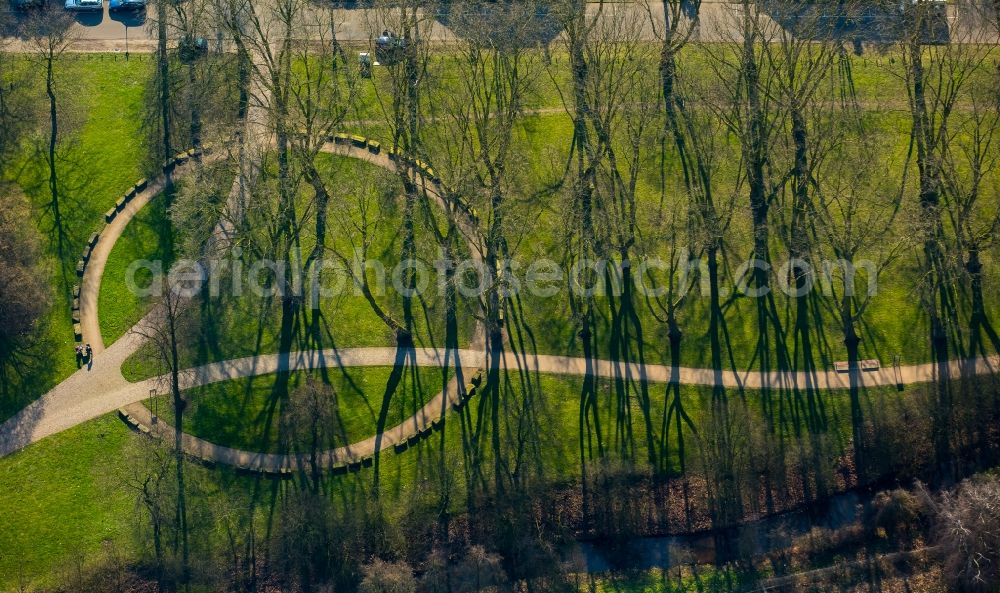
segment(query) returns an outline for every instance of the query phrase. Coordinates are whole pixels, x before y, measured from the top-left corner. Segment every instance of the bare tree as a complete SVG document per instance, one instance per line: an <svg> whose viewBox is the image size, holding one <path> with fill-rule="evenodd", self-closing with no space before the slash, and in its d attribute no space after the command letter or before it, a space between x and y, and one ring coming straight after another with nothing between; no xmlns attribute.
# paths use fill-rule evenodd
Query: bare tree
<svg viewBox="0 0 1000 593"><path fill-rule="evenodd" d="M412 568L404 562L387 562L376 557L372 562L364 567L362 579L358 589L360 593L414 593L417 588L417 582L413 574Z"/></svg>
<svg viewBox="0 0 1000 593"><path fill-rule="evenodd" d="M859 482L867 478L869 454L862 401L860 353L865 314L874 294L857 285L864 280L870 283L896 259L908 242L897 235L894 223L898 216L903 196L900 188L895 187L888 167L880 164L871 158L871 154L882 154L885 149L884 139L865 125L836 132L836 143L816 174L815 196L817 240L816 249L821 261L831 262L825 270L818 270L827 297L821 302L839 324L848 359L853 451L855 469ZM857 276L857 270L863 271L865 276Z"/></svg>
<svg viewBox="0 0 1000 593"><path fill-rule="evenodd" d="M327 254L330 224L328 219L332 198L338 197L327 175L323 175L318 158L325 145L342 124L348 112L354 105L357 81L355 72L349 65L339 44L333 14L320 11L305 27L310 33L308 39L297 47L295 61L300 67L296 69L290 91L296 131L292 138L292 151L305 181L313 190L313 201L307 209L314 221L314 245L302 264L304 275L313 282L318 281L319 272ZM308 335L310 347L322 348L322 311L317 301L311 301L309 310L311 314Z"/></svg>
<svg viewBox="0 0 1000 593"><path fill-rule="evenodd" d="M250 166L255 174L254 187L240 189L255 191L262 199L247 202L247 221L243 229L250 256L266 257L286 264L273 269L268 281L273 288L272 297L262 302L262 319L266 318L273 297L280 303L280 324L278 332L278 352L286 356L293 349L303 313L303 297L297 281L301 279L303 257L301 239L302 231L297 197L302 179L294 159L293 141L299 132L299 119L296 112L297 61L311 40L300 36L305 4L302 0L284 0L265 6L243 0L225 0L216 9L223 19L225 28L233 38L239 55L250 59L240 63L248 67L249 108L248 115L252 125L246 128L246 134L260 137L244 137L244 152L253 151L259 160ZM273 401L277 402L288 397L289 372L279 372L273 387ZM273 133L276 166L272 175L266 161L272 151L264 150ZM274 194L269 194L268 184L273 182Z"/></svg>
<svg viewBox="0 0 1000 593"><path fill-rule="evenodd" d="M502 371L505 317L510 311L510 293L505 287L504 269L511 253L510 235L517 226L517 207L510 202L518 193L518 169L515 159L515 128L538 73L538 56L530 47L529 33L536 2L520 1L487 7L478 2L462 2L452 6L452 12L472 21L468 25L486 33L463 39L456 50L466 72L460 79L439 89L444 115L438 131L451 139L439 165L446 182L479 212L482 263L479 282L486 289L478 301L484 317L488 366L485 383L480 392L477 414L469 433L470 491L487 484L483 471L487 458L493 463L493 486L501 492L512 475L518 474L518 458L528 450L515 447L515 460L508 460L502 444L507 434L524 439L523 423L531 417L532 404L525 402L517 407L506 397L512 395L507 373Z"/></svg>
<svg viewBox="0 0 1000 593"><path fill-rule="evenodd" d="M995 92L999 74L995 71L976 74L963 98L963 108L954 112L948 133L950 146L942 158L942 212L948 236L953 237L947 262L952 269L952 277L962 285L956 296L961 300L953 305L967 317L964 330L967 336L964 344L957 326L954 350L966 360L968 370L963 369L960 386L974 398L966 404L975 408L974 430L968 431L980 451L990 449L993 411L999 400L979 384L974 369L977 360L1000 352L1000 339L991 317L983 287L988 284L985 260L997 244L997 235L1000 230L996 168L1000 161L1000 147L997 129L1000 124L1000 97Z"/></svg>
<svg viewBox="0 0 1000 593"><path fill-rule="evenodd" d="M929 319L932 357L936 364L937 407L933 431L938 478L946 482L954 479L957 470L952 449L954 410L949 361L952 349L950 336L956 329L954 321L957 304L955 275L949 261L954 239L947 235L943 217L945 181L944 168L952 149L953 136L950 132L956 106L966 95L974 73L978 72L989 54L990 46L978 43L959 43L977 39L951 39L952 43L928 45L928 31L938 26L939 15L929 3L918 3L908 7L904 15L905 26L901 42L903 72L899 73L907 88L911 125L911 144L908 159L915 161L918 177L914 235L920 238L921 248L918 257L921 276L919 296ZM962 346L956 342L956 351L961 352Z"/></svg>
<svg viewBox="0 0 1000 593"><path fill-rule="evenodd" d="M660 191L661 209L668 209L671 214L661 214L661 221L670 237L670 268L666 276L665 295L654 302L654 315L661 316L667 325L672 369L675 375L679 373L683 332L679 319L681 309L696 279L708 284L709 332L711 362L714 372L713 401L721 404L725 397L722 379L724 365L723 340L725 321L721 305L720 262L725 246L724 241L735 207L736 193L717 195L713 181L722 148L714 139L720 133L710 110L692 107L691 101L706 103L705 90L683 80L679 56L699 24L700 2L689 3L676 0L668 0L660 3L665 18L660 31L655 18L650 19L662 40L659 64L660 96L663 106L663 130L660 148ZM669 461L669 443L670 423L673 419L681 472L685 469L684 431L697 429L684 409L679 382L674 382L667 388L674 393L666 402L662 430L662 456ZM670 206L669 194L678 167L687 204L683 212ZM695 275L685 260L694 256L703 257L705 263ZM687 231L684 237L668 229L674 227ZM686 16L687 8L693 13L693 18ZM677 164L670 169L671 160Z"/></svg>
<svg viewBox="0 0 1000 593"><path fill-rule="evenodd" d="M776 108L785 115L770 148L770 165L778 169L780 177L775 184L772 221L787 252L788 262L787 277L783 279L789 288L793 311L784 325L790 328L790 335L777 337L778 359L786 361L789 369L804 373L804 384L793 383L779 404L780 416L786 418L799 449L802 485L805 499L825 496L829 487L824 469L823 435L827 428L826 410L818 387L816 358L823 345L822 319L814 319L818 295L813 289L812 259L816 248L816 210L815 187L822 182L820 167L828 155L841 126L850 124L858 109L850 73L850 60L841 42L829 35L821 18L807 13L796 22L794 33L784 28L779 32L776 43L765 43L763 48L772 77ZM838 117L843 110L848 118Z"/></svg>
<svg viewBox="0 0 1000 593"><path fill-rule="evenodd" d="M137 509L141 509L147 515L149 534L152 546L154 573L158 591L164 591L169 575L167 573L167 541L169 537L169 527L170 508L176 502L168 495L167 488L170 480L171 468L175 460L174 454L155 441L149 440L135 450L135 454L129 461L129 472L124 478L125 485L135 492Z"/></svg>
<svg viewBox="0 0 1000 593"><path fill-rule="evenodd" d="M768 50L777 33L772 22L764 15L762 5L744 0L732 8L729 16L733 34L727 43L718 46L705 44L702 48L709 58L713 85L702 94L713 114L723 122L739 144L741 166L734 183L739 191L745 193L752 239L750 258L754 268L736 281L738 286L753 287L757 339L754 349L754 359L758 370L767 376L774 370L788 370L785 338L771 288L768 268L771 261L771 209L778 186L772 177L771 157L773 143L782 123L782 113L776 106L775 71L770 65ZM770 385L764 385L761 399L770 438L764 442L773 457L778 458L783 454L782 441L776 431L781 409ZM729 426L727 403L723 391L716 388L714 399L717 418L713 422L719 426ZM783 478L765 470L764 477L768 506L773 506L773 487L784 483ZM720 430L718 437L724 440L731 433ZM725 476L724 481L728 483L732 476Z"/></svg>
<svg viewBox="0 0 1000 593"><path fill-rule="evenodd" d="M567 2L563 8L569 55L569 89L560 92L575 127L569 159L575 164L568 205L565 260L572 264L603 260L610 263L594 281L602 283L609 304L608 355L620 364L615 381L614 446L623 457L633 457L635 448L631 414L633 400L637 401L644 425L646 456L655 467L657 440L649 408L648 385L643 377L630 376L631 363L645 363L645 339L638 309L633 268L645 255L637 244L642 216L637 200L637 183L641 176L657 114L657 105L648 99L658 91L648 64L656 62L652 47L640 41L639 33L644 21L641 14L620 5L599 3L590 15L584 2ZM586 377L581 395L580 455L583 462L592 450L595 435L598 454L605 448L599 433L594 376ZM570 289L571 308L578 326L585 358L592 365L597 356L594 296Z"/></svg>
<svg viewBox="0 0 1000 593"><path fill-rule="evenodd" d="M1000 124L1000 98L995 94L999 73L986 74L985 80L972 82L965 102L966 107L953 117L951 146L942 161L942 194L948 229L954 235L956 247L962 252L964 274L959 274L968 284L970 305L968 328L968 343L962 351L971 358L988 355L987 347L992 347L993 352L1000 352L1000 339L988 315L983 290L984 276L982 254L989 251L996 243L997 232L1000 228L1000 211L996 206L996 180L993 174L1000 158L997 129Z"/></svg>
<svg viewBox="0 0 1000 593"><path fill-rule="evenodd" d="M330 448L342 431L335 408L336 396L332 387L315 378L310 377L290 394L288 402L282 411L282 427L283 449L295 453L305 453L308 460L308 476L311 480L310 489L315 493L319 492L323 472L326 468L320 463L320 453Z"/></svg>
<svg viewBox="0 0 1000 593"><path fill-rule="evenodd" d="M430 47L425 37L434 23L434 9L428 2L415 0L380 1L373 12L390 33L390 47L385 48L387 62L384 69L389 86L387 99L375 84L378 101L391 135L393 152L397 155L397 172L404 191L404 201L401 249L401 261L413 261L416 257L416 244L415 227L417 221L419 200L428 203L426 194L422 196L416 166L418 160L426 161L428 156L422 144L423 106L425 92L429 78ZM402 281L408 292L403 295L403 322L408 332L413 333L414 320L412 292L416 282L415 270L408 269Z"/></svg>
<svg viewBox="0 0 1000 593"><path fill-rule="evenodd" d="M758 262L770 262L770 228L769 215L775 192L774 184L770 178L768 165L775 133L781 122L781 114L773 103L775 76L769 65L767 51L776 34L773 23L763 14L760 4L744 0L734 8L730 15L735 33L731 42L717 47L704 45L717 87L717 95L709 105L739 141L742 169L738 181L747 193L751 219L753 243L751 257ZM760 363L759 370L766 373L772 370L774 363L772 352L779 353L778 368L787 368L787 363L779 357L784 348L780 342L783 336L773 305L769 277L765 265L756 265L749 280L757 291L756 308L758 342L755 349Z"/></svg>
<svg viewBox="0 0 1000 593"><path fill-rule="evenodd" d="M168 158L174 153L171 132L171 117L170 60L168 52L169 35L168 22L169 15L168 8L169 4L168 0L156 0L155 4L156 10L154 20L156 28L157 49L156 56L157 63L156 78L159 119L159 129L161 136L160 148L163 158Z"/></svg>
<svg viewBox="0 0 1000 593"><path fill-rule="evenodd" d="M12 396L12 392L27 371L26 363L30 361L29 352L37 335L38 324L50 306L51 297L45 274L39 271L45 269L45 262L42 255L41 240L33 226L24 222L32 219L31 210L26 197L15 187L0 182L0 195L4 204L0 211L0 396L5 400Z"/></svg>
<svg viewBox="0 0 1000 593"><path fill-rule="evenodd" d="M172 543L173 554L180 558L181 567L179 581L185 590L190 590L191 581L191 563L185 468L186 462L183 448L184 418L187 402L182 391L181 378L184 371L181 350L194 333L191 316L184 312L198 288L199 281L193 278L192 271L176 268L164 279L159 279L164 285L159 302L143 322L132 329L150 345L148 353L151 361L161 373L166 388L171 397L173 412L173 449L176 495L174 514L174 539Z"/></svg>
<svg viewBox="0 0 1000 593"><path fill-rule="evenodd" d="M24 131L34 123L34 117L27 90L31 81L26 73L19 72L14 55L6 51L0 51L0 177L4 176L11 153L16 149ZM0 42L0 50L4 50L3 44Z"/></svg>

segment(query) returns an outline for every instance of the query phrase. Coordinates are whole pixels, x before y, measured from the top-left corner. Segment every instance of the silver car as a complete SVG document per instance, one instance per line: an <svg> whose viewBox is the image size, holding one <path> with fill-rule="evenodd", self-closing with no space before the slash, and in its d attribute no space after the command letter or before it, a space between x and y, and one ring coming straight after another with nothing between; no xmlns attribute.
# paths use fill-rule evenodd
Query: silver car
<svg viewBox="0 0 1000 593"><path fill-rule="evenodd" d="M103 11L103 0L65 0L65 6L66 10L77 11Z"/></svg>

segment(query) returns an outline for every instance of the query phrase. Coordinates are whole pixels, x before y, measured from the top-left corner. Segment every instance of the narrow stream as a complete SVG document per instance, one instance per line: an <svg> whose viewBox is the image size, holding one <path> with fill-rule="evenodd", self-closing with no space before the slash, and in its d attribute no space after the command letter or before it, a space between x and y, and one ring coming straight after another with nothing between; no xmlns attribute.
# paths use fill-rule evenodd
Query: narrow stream
<svg viewBox="0 0 1000 593"><path fill-rule="evenodd" d="M737 554L743 557L761 555L789 547L794 539L810 532L815 527L838 529L858 521L861 505L871 499L870 494L849 491L812 504L812 512L802 509L768 517L733 528L723 533L711 532L699 534L634 538L623 545L612 547L603 542L581 541L573 546L567 558L570 567L581 572L596 573L627 569L669 568L689 564L717 564L731 559Z"/></svg>

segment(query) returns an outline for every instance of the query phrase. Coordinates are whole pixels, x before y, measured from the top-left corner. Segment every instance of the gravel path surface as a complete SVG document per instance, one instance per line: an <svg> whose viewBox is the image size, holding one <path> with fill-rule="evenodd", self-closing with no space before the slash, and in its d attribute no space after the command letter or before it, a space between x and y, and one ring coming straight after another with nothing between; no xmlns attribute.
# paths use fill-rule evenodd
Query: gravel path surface
<svg viewBox="0 0 1000 593"><path fill-rule="evenodd" d="M139 404L148 397L151 389L163 390L167 377L159 377L135 383L115 379L101 381L101 376L81 370L0 426L0 456L4 456L42 438L131 404ZM810 376L805 373L773 373L768 377L754 371L717 373L711 369L681 367L675 370L663 365L627 365L599 359L590 370L584 358L549 355L528 355L505 352L500 364L506 368L523 368L536 373L575 376L591 374L604 378L644 378L655 383L677 382L693 385L713 385L718 378L728 387L758 388L814 384L819 389L847 389L849 377L847 373L826 371ZM184 371L180 385L186 389L218 382L278 372L320 368L393 366L397 356L396 348L350 348L335 350L264 355L209 364ZM442 350L416 349L412 353L417 366L461 368L463 380L471 377L476 369L486 366L486 355L479 349ZM395 430L408 426L416 432L435 420L465 392L458 385L451 383L414 417L385 432L397 435L386 439L384 447L406 439ZM937 377L937 364L927 364L899 367L900 381L892 368L860 373L861 383L868 387L931 382ZM961 372L981 374L995 373L1000 365L1000 358L995 356L968 364L952 360L948 371L955 377ZM362 457L375 451L373 437L366 440L349 448ZM129 412L141 417L144 412L131 406ZM206 445L199 445L193 450L200 455ZM218 460L226 463L227 453ZM97 364L105 360L98 355Z"/></svg>

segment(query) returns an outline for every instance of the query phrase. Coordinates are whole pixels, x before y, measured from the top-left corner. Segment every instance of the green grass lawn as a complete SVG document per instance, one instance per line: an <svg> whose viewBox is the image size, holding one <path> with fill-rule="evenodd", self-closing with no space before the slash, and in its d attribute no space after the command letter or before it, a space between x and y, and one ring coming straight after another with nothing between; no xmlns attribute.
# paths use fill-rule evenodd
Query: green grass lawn
<svg viewBox="0 0 1000 593"><path fill-rule="evenodd" d="M564 115L537 115L524 118L517 130L518 182L508 199L517 204L506 215L515 219L508 228L512 257L524 265L542 258L563 263L567 234L574 229L567 227L566 201L570 198L562 194L538 197L533 192L557 183L563 174L572 135L571 121ZM899 258L879 275L877 288L857 329L862 334L861 353L863 358L876 358L888 365L897 354L904 365L929 361L930 351L927 324L917 291L919 279L912 256L918 246L903 250ZM755 299L745 296L729 297L735 289L734 269L751 254L750 216L744 198L737 198L726 238L726 252L721 261L723 267L724 365L747 369L756 364L757 320ZM543 299L523 292L518 313L540 352L578 355L581 351L565 285L559 295ZM645 158L652 173L639 177L636 190L641 236L634 253L666 259L670 236L678 231L656 226L663 217L685 208L685 193L680 189L661 197L657 189L658 151L652 148ZM696 284L677 314L684 336L681 352L681 365L711 368L708 295ZM830 307L831 301L815 286L809 317L813 363L820 369L831 368L834 361L847 359L840 326ZM664 313L655 301L638 296L636 303L645 361L668 365L670 356ZM906 119L898 113L873 111L867 114L872 128L893 138L887 157L901 166L907 146ZM609 358L613 307L618 308L617 300L598 293L596 300L599 357ZM717 197L730 193L740 173L732 165L739 162L738 145L719 146L724 156L714 177ZM772 295L790 353L798 346L793 330L795 319L794 300L775 289ZM775 269L788 259L776 223L772 229L771 256ZM898 229L885 241L899 241L898 233L906 233L905 222L897 222ZM597 222L597 231L609 234L615 230L610 223ZM986 304L993 317L1000 313L1000 301ZM637 350L640 340L634 327L629 338ZM996 274L986 271L989 285L997 281ZM607 257L613 262L616 254L609 248ZM771 274L772 286L777 286L777 274ZM866 284L859 279L859 290ZM489 207L479 204L481 212Z"/></svg>
<svg viewBox="0 0 1000 593"><path fill-rule="evenodd" d="M79 555L88 562L98 555L104 542L111 541L125 550L133 549L128 527L133 523L134 498L124 485L126 454L136 438L114 415L107 415L50 437L0 461L0 567L0 591L14 590L22 577L29 583L53 585L61 580L60 573L70 568L71 559Z"/></svg>
<svg viewBox="0 0 1000 593"><path fill-rule="evenodd" d="M371 200L369 216L368 260L374 264L366 268L379 304L397 320L404 320L403 299L393 289L393 269L400 260L402 215L398 198L398 178L376 166L346 157L330 156L322 159L332 190L327 250L336 250L352 261L355 248L361 248L365 241L360 234L361 213L350 205L361 198ZM241 292L235 295L225 280L219 296L202 299L199 305L185 310L197 333L181 354L186 366L277 351L281 310L280 301L255 293L248 281L241 284ZM393 346L395 338L387 325L379 318L345 272L332 269L343 265L330 251L327 256L333 267L322 276L323 287L342 287L320 298L317 318L325 347ZM430 295L414 300L414 340L419 345L441 344L446 330L444 298L435 288ZM131 381L155 375L158 371L150 362L151 349L145 347L125 363L123 371ZM475 323L469 303L462 303L457 331L460 344L467 343ZM437 247L428 229L422 228L417 233L418 253L436 256ZM304 225L300 251L307 256L315 242L311 226ZM311 194L304 189L301 208L308 212ZM120 268L134 254L124 250L117 264ZM307 321L315 315L310 301L305 301ZM122 282L112 276L105 284L118 283ZM295 346L302 349L310 345L302 343ZM385 270L381 275L375 264ZM377 214L374 204L380 200ZM251 269L252 260L243 269ZM102 293L110 288L102 285Z"/></svg>
<svg viewBox="0 0 1000 593"><path fill-rule="evenodd" d="M145 156L142 127L145 116L144 95L152 64L148 59L124 60L122 56L95 54L65 54L57 60L56 73L57 103L60 115L60 137L56 158L59 190L63 246L61 254L48 189L48 169L44 155L47 138L47 101L44 93L42 64L24 57L16 66L30 73L37 86L31 89L34 103L38 108L33 125L14 161L5 173L8 179L22 188L36 210L34 221L42 234L46 251L50 258L46 270L51 280L52 308L41 324L31 358L45 363L24 367L11 399L0 401L0 419L6 418L75 370L74 341L71 317L72 287L80 281L75 274L76 262L89 235L103 226L103 214L144 172Z"/></svg>
<svg viewBox="0 0 1000 593"><path fill-rule="evenodd" d="M567 230L565 174L573 130L567 114L548 113L525 116L517 126L506 230L513 257L525 263L543 257L562 262ZM889 363L898 355L903 364L923 363L931 356L925 318L917 294L912 248L879 277L879 290L859 324L862 356ZM184 354L189 365L275 350L279 313L274 305L244 295L205 303L197 322L206 330L197 346ZM897 98L906 95L893 51L881 56L849 56L856 91L872 135L886 137L885 158L898 172L908 149L908 116ZM656 227L667 213L683 210L685 197L676 171L670 169L667 196L659 195L659 152L653 137L644 146L637 188L640 221L644 235L639 248L649 256L664 256L669 231ZM731 210L724 257L729 272L750 254L751 234L746 197L735 196L730 207L726 201L741 177L738 141L720 129L713 185L721 207ZM384 173L364 164L331 157L327 174L336 193L330 211L332 240L340 250L349 251L358 220L348 206L360 196L371 193ZM331 346L387 345L393 342L392 334L357 294L326 300L321 317ZM519 315L539 352L577 354L581 352L565 293L551 299L524 297ZM757 318L755 300L743 297L725 301L725 364L747 369L756 364ZM711 367L707 299L698 295L687 300L678 314L684 335L680 360L684 366ZM349 116L365 122L350 127L384 141L388 135L387 126L370 120L382 117L392 89L387 69L377 69L374 79L357 81L356 105ZM822 370L847 357L839 327L824 298L818 298L810 314L811 363ZM565 52L554 51L546 64L538 55L534 81L524 109L558 110L562 105L560 90L566 91L568 66ZM435 169L447 179L460 173L448 169L447 152L454 144L441 101L429 100L423 104L429 118L423 150ZM633 349L641 345L646 362L669 363L666 328L654 303L640 302L637 312L643 335L641 341L632 329ZM388 208L371 248L372 257L390 268L400 259L398 201L396 210ZM462 60L455 51L440 51L431 55L427 77L441 83L441 94L459 85ZM711 72L712 54L728 51L721 46L690 46L683 51L684 75L698 83ZM803 366L792 327L795 319L792 299L776 293L774 305L795 367ZM429 302L417 316L421 344L442 343L440 302ZM597 297L599 356L610 357L612 299ZM771 248L775 265L785 262L788 254L775 224ZM478 303L470 298L462 301L463 332L468 332ZM422 231L423 219L418 222L418 253L435 254L436 247ZM150 376L154 371L135 360L128 363L127 376L137 379ZM391 296L380 303L399 318L400 300ZM307 254L311 240L307 220L302 252ZM483 200L468 196L481 213L489 210ZM1000 301L987 304L993 316L1000 312ZM308 212L309 188L305 188L302 212ZM897 222L896 234L906 234L903 222ZM733 278L727 278L722 289L731 291ZM607 235L614 231L606 226L599 229ZM771 210L777 214L782 206L776 203ZM787 150L775 142L776 153ZM561 184L564 190L547 191Z"/></svg>
<svg viewBox="0 0 1000 593"><path fill-rule="evenodd" d="M565 195L532 195L540 188L557 183L563 172L573 128L565 115L532 115L519 122L516 140L519 152L518 188L510 198L517 204L508 214L511 255L524 266L540 258L562 262L566 232ZM877 358L887 365L898 355L904 365L928 361L930 352L925 316L916 293L918 278L908 250L879 276L878 291L858 325L862 358ZM184 354L188 365L275 351L280 315L275 302L265 306L260 300L245 294L235 298L227 296L204 303L197 322L204 331L199 344ZM548 299L524 293L516 315L540 353L580 355L580 347L564 285L561 293ZM350 292L323 301L323 323L331 344L339 347L392 345L393 336L360 295ZM373 189L386 174L374 166L333 156L327 172L338 192L330 211L334 247L350 253L357 213L345 217L343 205ZM750 368L756 363L757 320L755 300L746 296L729 299L724 295L724 367ZM708 298L697 286L678 313L684 335L680 364L695 367L711 367ZM847 358L840 326L817 287L810 314L811 361L819 369L831 368L833 362ZM637 301L644 361L656 364L670 364L667 328L653 302ZM370 247L370 256L390 270L399 261L401 213L397 202L388 202ZM730 276L724 277L722 290L733 292L732 269L750 253L749 214L738 200L727 240ZM652 173L639 178L637 194L645 223L651 225L664 212L681 208L682 192L667 196L663 204ZM441 298L436 294L417 312L418 342L442 345ZM905 119L897 113L870 112L871 125L898 140L891 148L892 158L901 162L905 155ZM599 357L610 358L613 298L597 296ZM794 300L774 290L775 308L783 328L783 336L793 357L796 346ZM461 298L462 334L468 336L478 304L475 298ZM418 219L418 251L425 260L438 251L427 235L424 220ZM738 172L731 165L721 165L716 175L717 192L723 194ZM645 254L662 257L667 246L655 225L649 233L661 241L642 245ZM128 364L127 375L136 380L156 373L138 362L141 354ZM402 301L390 288L381 303L400 319ZM788 257L778 237L772 239L772 258L777 267ZM634 327L629 338L636 358L640 341ZM986 304L994 316L1000 312L1000 301ZM733 162L738 162L737 146L727 146ZM308 226L303 239L303 252L309 252ZM987 266L987 286L998 281ZM792 367L802 368L802 353ZM478 205L481 212L489 211L485 204Z"/></svg>

